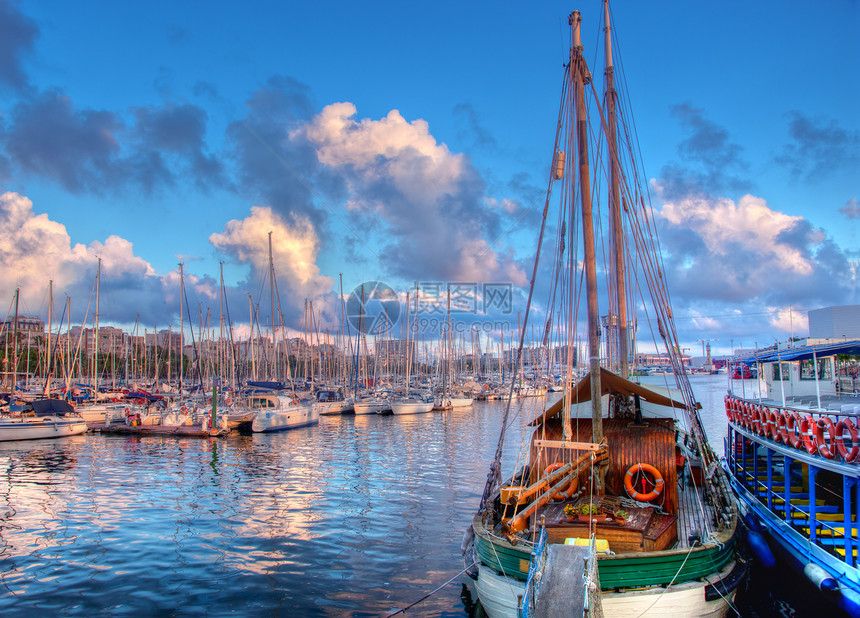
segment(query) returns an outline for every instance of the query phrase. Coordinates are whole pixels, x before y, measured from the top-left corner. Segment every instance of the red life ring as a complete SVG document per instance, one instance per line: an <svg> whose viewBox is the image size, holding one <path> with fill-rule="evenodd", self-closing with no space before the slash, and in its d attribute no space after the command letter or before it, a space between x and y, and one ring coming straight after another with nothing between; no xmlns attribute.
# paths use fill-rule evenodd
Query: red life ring
<svg viewBox="0 0 860 618"><path fill-rule="evenodd" d="M841 420L836 424L834 440L836 444L836 449L847 464L855 461L860 453L860 446L858 446L858 431L856 426L851 418L846 418ZM852 444L850 449L846 446L844 432L847 427Z"/></svg>
<svg viewBox="0 0 860 618"><path fill-rule="evenodd" d="M776 441L786 444L790 444L787 423L788 425L788 417L789 413L784 410L780 410L778 420L778 427L779 439Z"/></svg>
<svg viewBox="0 0 860 618"><path fill-rule="evenodd" d="M779 410L770 409L768 414L769 418L769 428L771 433L770 437L777 443L782 443L782 436L781 431L785 428L780 426L780 422L781 418Z"/></svg>
<svg viewBox="0 0 860 618"><path fill-rule="evenodd" d="M832 447L836 433L834 425L831 419L826 416L820 416L815 425L815 443L820 455L828 459L833 459L836 453L836 449ZM830 444L828 444L824 436L824 429L827 429Z"/></svg>
<svg viewBox="0 0 860 618"><path fill-rule="evenodd" d="M632 466L627 470L624 481L625 490L632 499L649 502L654 500L662 493L664 486L663 478L659 471L653 466L649 464L637 463ZM633 486L633 477L637 472L649 473L654 479L654 488L651 492L645 493L640 493L635 490Z"/></svg>
<svg viewBox="0 0 860 618"><path fill-rule="evenodd" d="M131 415L131 412L129 407L126 407L124 410L124 415L127 417Z"/></svg>
<svg viewBox="0 0 860 618"><path fill-rule="evenodd" d="M766 427L766 437L776 440L778 436L778 427L777 422L778 418L776 412L773 410L768 408L764 408L764 414L767 422Z"/></svg>
<svg viewBox="0 0 860 618"><path fill-rule="evenodd" d="M185 406L183 405L180 410L180 414L185 415L189 414L189 409Z"/></svg>
<svg viewBox="0 0 860 618"><path fill-rule="evenodd" d="M786 443L789 444L796 449L800 447L802 443L801 437L799 434L800 416L793 412L789 411L786 414L786 426L787 438Z"/></svg>
<svg viewBox="0 0 860 618"><path fill-rule="evenodd" d="M550 496L550 499L568 499L575 493L578 488L579 482L578 478L574 478L568 485L560 489ZM550 465L544 471L544 475L547 476L564 465L564 464L556 462Z"/></svg>
<svg viewBox="0 0 860 618"><path fill-rule="evenodd" d="M815 422L811 415L806 415L801 418L800 427L802 442L808 453L813 454L817 453L817 446L814 439L813 433L813 429Z"/></svg>
<svg viewBox="0 0 860 618"><path fill-rule="evenodd" d="M756 431L759 435L763 437L767 437L767 416L764 409L760 406L755 406L755 421Z"/></svg>

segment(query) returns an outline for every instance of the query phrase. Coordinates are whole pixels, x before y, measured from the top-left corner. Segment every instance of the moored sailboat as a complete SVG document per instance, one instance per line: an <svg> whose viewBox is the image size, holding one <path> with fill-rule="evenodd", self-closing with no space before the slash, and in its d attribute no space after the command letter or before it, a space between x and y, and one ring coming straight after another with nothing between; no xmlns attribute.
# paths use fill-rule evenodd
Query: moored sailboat
<svg viewBox="0 0 860 618"><path fill-rule="evenodd" d="M595 128L585 98L594 93L580 38L581 15L575 10L570 17L572 47L565 74L554 158L519 351L521 357L554 184L561 185L556 247L552 255L551 303L546 312L546 333L557 332L568 355L562 382L569 386L557 403L531 414L521 450L524 461L504 482L501 470L503 448L510 414L510 401L502 421L502 432L480 505L463 542L468 564L476 564L475 585L481 605L491 617L542 615L540 599L572 597L582 594L582 570L546 569L541 555L563 556L582 544L594 544L596 602L611 616L725 616L737 585L746 573L746 564L737 554L738 515L736 505L700 422L697 404L680 359L678 340L664 282L660 254L653 236L641 233L649 224L633 148L619 139L630 134L615 129L619 101L615 90L608 4L604 2L606 74L605 106ZM630 380L628 363L631 340L628 311L638 306L648 313L672 363L676 389L662 393ZM608 190L601 194L607 198L609 226L605 247L608 299L605 348L601 348L594 217L588 140L594 128L604 134ZM587 374L580 380L574 357L580 298L584 298L588 357ZM629 299L627 276L638 275L649 297ZM581 245L573 233L582 229ZM630 253L636 270L625 262Z"/></svg>

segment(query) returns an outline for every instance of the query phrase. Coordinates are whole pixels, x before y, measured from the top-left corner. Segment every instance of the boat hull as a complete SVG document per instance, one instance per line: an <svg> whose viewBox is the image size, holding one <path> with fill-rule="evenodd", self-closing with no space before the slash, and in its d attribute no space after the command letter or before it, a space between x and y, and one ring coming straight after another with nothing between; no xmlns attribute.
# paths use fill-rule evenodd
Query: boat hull
<svg viewBox="0 0 860 618"><path fill-rule="evenodd" d="M68 436L84 434L87 430L87 423L81 418L70 419L66 418L47 417L36 419L3 419L0 423L0 441L9 441L43 439L59 438Z"/></svg>
<svg viewBox="0 0 860 618"><path fill-rule="evenodd" d="M389 409L389 405L382 402L356 402L354 405L354 412L356 415L373 414L381 413Z"/></svg>
<svg viewBox="0 0 860 618"><path fill-rule="evenodd" d="M267 410L261 410L254 419L251 427L253 432L257 433L274 432L281 431L303 427L319 423L319 414L313 410L312 405L305 405L303 406L292 406L287 409L271 411Z"/></svg>
<svg viewBox="0 0 860 618"><path fill-rule="evenodd" d="M427 413L432 411L434 404L431 402L410 401L412 402L394 402L390 404L391 409L393 414L398 415L403 415Z"/></svg>

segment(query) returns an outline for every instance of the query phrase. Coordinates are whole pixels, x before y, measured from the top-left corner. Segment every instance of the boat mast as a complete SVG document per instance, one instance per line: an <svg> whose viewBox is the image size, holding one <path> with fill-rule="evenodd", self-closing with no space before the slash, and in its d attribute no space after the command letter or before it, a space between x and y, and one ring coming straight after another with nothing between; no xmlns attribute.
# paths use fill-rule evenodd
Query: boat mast
<svg viewBox="0 0 860 618"><path fill-rule="evenodd" d="M626 287L624 271L623 236L620 202L619 177L619 154L617 149L616 96L614 85L614 70L611 46L611 30L608 0L604 0L605 38L605 95L608 124L607 139L610 162L610 185L609 198L611 234L611 254L613 259L614 289L611 300L615 307L614 316L610 306L610 327L615 316L618 325L610 330L615 336L615 352L617 356L617 370L622 378L627 379L629 375L628 358L628 339L626 305Z"/></svg>
<svg viewBox="0 0 860 618"><path fill-rule="evenodd" d="M580 31L581 15L579 11L573 11L568 19L572 29L572 40L570 77L573 81L573 90L576 100L576 131L584 247L589 355L590 389L592 408L592 441L599 445L603 440L599 348L600 325L599 320L596 275L596 259L590 183L588 144L588 128L584 92L584 87L591 82L591 75L585 63ZM603 489L602 475L597 489Z"/></svg>
<svg viewBox="0 0 860 618"><path fill-rule="evenodd" d="M182 391L184 368L184 320L183 304L184 288L184 267L183 263L179 263L180 277L180 296L179 301L180 311L179 354L179 392L181 397Z"/></svg>
<svg viewBox="0 0 860 618"><path fill-rule="evenodd" d="M98 404L99 372L98 362L99 342L99 330L100 296L100 280L101 258L98 258L96 286L96 303L94 321L94 358L93 363L94 385L94 402Z"/></svg>

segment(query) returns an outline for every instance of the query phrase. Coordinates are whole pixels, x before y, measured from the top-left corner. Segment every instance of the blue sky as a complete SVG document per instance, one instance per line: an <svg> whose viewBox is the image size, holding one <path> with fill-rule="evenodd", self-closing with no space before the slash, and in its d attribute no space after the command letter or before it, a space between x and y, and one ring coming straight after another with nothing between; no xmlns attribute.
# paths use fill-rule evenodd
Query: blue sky
<svg viewBox="0 0 860 618"><path fill-rule="evenodd" d="M282 307L292 326L299 327L305 297L314 298L326 322L336 328L338 273L347 289L374 278L405 292L418 281L510 282L520 291L529 274L552 146L571 9L583 11L583 39L589 63L600 50L600 3L393 3L207 3L122 3L0 2L0 213L7 237L0 245L0 288L10 300L17 284L29 313L47 314L47 279L55 280L55 303L68 293L79 321L91 292L97 254L104 260L102 320L162 327L178 324L175 270L184 261L191 305L218 312L218 263L223 261L232 315L247 316L247 296L266 298L267 232L272 230ZM618 2L613 5L614 28L659 225L681 340L692 347L701 338L717 339L716 350L804 333L804 310L832 304L857 304L860 131L857 118L859 3L833 0L814 5L798 2Z"/></svg>

